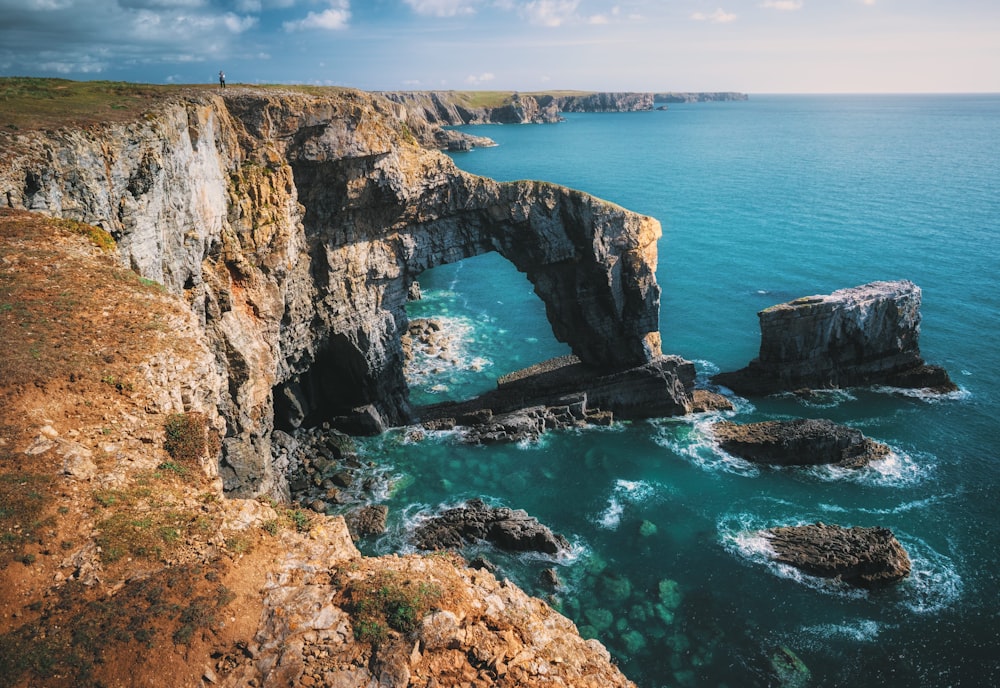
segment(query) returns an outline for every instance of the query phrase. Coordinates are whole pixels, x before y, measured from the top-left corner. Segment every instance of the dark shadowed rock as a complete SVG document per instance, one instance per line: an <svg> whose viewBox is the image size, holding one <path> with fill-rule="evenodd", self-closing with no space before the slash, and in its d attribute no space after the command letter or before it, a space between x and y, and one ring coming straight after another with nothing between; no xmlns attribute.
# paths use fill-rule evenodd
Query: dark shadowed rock
<svg viewBox="0 0 1000 688"><path fill-rule="evenodd" d="M831 464L849 468L858 468L889 454L891 448L866 437L858 430L823 419L798 419L785 421L769 421L742 425L727 421L714 424L712 430L722 449L732 454L757 463L792 466Z"/></svg>
<svg viewBox="0 0 1000 688"><path fill-rule="evenodd" d="M756 395L807 388L811 389L879 385L913 388L929 388L939 392L951 392L957 388L942 368L925 364L921 357L918 344L920 320L921 289L909 281L872 283L823 295L804 297L759 311L761 338L759 355L742 370L717 374L712 382L726 386L741 394Z"/></svg>
<svg viewBox="0 0 1000 688"><path fill-rule="evenodd" d="M514 551L535 551L553 554L569 549L569 543L563 536L556 534L523 511L502 507L490 507L479 499L472 499L462 506L447 510L420 526L413 535L418 547L429 550L455 549L474 542L485 540L503 549Z"/></svg>
<svg viewBox="0 0 1000 688"><path fill-rule="evenodd" d="M810 525L772 528L761 532L768 541L776 560L795 567L811 575L827 578L836 578L858 587L873 588L897 582L910 575L911 565L908 554L889 529L878 527L845 527L817 523Z"/></svg>
<svg viewBox="0 0 1000 688"><path fill-rule="evenodd" d="M378 535L385 532L388 509L386 505L369 505L351 512L344 517L351 536L355 540L372 535Z"/></svg>

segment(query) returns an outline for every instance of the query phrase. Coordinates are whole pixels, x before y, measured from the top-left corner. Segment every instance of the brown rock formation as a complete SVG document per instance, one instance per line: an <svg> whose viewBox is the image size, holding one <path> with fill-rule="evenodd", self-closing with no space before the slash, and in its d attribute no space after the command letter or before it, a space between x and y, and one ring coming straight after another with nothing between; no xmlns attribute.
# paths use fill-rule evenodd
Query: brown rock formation
<svg viewBox="0 0 1000 688"><path fill-rule="evenodd" d="M727 421L718 422L711 427L713 433L725 451L754 462L774 465L797 466L829 464L850 468L859 468L875 460L885 457L890 451L889 447L865 437L860 431L822 419L797 419L788 421L769 421L742 425Z"/></svg>
<svg viewBox="0 0 1000 688"><path fill-rule="evenodd" d="M760 311L761 342L759 356L744 369L715 375L713 382L726 386L741 394L756 395L807 388L830 388L875 385L886 385L910 388L929 388L941 392L955 391L956 387L942 368L925 364L920 355L918 343L920 320L921 289L909 281L872 283L826 295L804 297Z"/></svg>
<svg viewBox="0 0 1000 688"><path fill-rule="evenodd" d="M909 575L911 566L908 554L889 529L879 527L867 528L859 527L845 528L840 526L818 523L810 525L772 528L762 532L774 552L776 560L796 567L811 575L838 579L858 587L873 588L897 582Z"/></svg>

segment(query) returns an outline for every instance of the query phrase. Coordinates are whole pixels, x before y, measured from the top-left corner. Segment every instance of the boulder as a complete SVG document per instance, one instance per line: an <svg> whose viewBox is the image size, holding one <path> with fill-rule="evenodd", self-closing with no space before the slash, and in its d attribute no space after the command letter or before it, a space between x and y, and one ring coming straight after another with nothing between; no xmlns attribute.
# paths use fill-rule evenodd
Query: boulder
<svg viewBox="0 0 1000 688"><path fill-rule="evenodd" d="M501 507L490 507L479 499L471 499L462 506L446 510L416 529L414 536L417 546L426 550L436 550L454 548L484 540L506 550L515 551L535 551L552 554L568 550L569 544L565 537L554 533L524 511Z"/></svg>
<svg viewBox="0 0 1000 688"><path fill-rule="evenodd" d="M385 533L388 510L386 505L370 505L354 510L345 516L345 520L352 539L356 540L372 535L377 535Z"/></svg>
<svg viewBox="0 0 1000 688"><path fill-rule="evenodd" d="M909 281L872 283L823 295L804 297L768 308L758 313L761 335L760 354L742 370L717 374L711 381L745 395L758 395L803 389L838 388L857 386L884 385L908 388L928 388L944 393L958 389L941 367L925 365L919 350L921 289Z"/></svg>
<svg viewBox="0 0 1000 688"><path fill-rule="evenodd" d="M876 588L897 582L910 575L911 565L908 554L890 530L882 527L845 527L818 523L809 525L770 528L760 533L767 539L776 560L795 567L813 576L838 579L851 585L864 588Z"/></svg>
<svg viewBox="0 0 1000 688"><path fill-rule="evenodd" d="M782 421L770 421L746 424L738 424L728 421L716 422L711 428L722 449L732 454L756 463L787 466L796 466L830 464L850 468L860 468L875 460L885 457L891 451L888 446L870 439L858 430L823 419L797 419Z"/></svg>

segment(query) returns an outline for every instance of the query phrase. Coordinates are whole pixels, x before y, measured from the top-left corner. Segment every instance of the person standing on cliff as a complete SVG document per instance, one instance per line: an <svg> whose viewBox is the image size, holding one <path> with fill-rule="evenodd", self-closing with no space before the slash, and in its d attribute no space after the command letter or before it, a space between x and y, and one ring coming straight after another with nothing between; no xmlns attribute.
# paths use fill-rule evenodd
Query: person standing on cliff
<svg viewBox="0 0 1000 688"><path fill-rule="evenodd" d="M224 72L220 69L219 76L219 80L220 86L221 88L225 88L226 84L225 83L225 76Z"/></svg>

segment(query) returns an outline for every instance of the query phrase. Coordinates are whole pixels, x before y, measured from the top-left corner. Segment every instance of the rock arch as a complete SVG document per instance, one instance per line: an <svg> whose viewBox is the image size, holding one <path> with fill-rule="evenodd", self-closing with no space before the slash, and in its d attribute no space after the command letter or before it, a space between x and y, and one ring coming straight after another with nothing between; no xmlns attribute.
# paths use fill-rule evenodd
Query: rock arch
<svg viewBox="0 0 1000 688"><path fill-rule="evenodd" d="M290 154L298 196L306 210L303 221L311 249L318 300L317 315L327 333L309 367L278 386L275 400L279 426L330 416L352 431L365 432L406 421L410 417L400 338L408 326L405 305L409 287L422 271L495 250L528 277L543 304L555 338L568 344L581 361L601 370L614 371L642 365L660 357L658 312L660 291L655 279L656 241L661 235L659 222L583 193L542 182L501 183L458 171L444 155L404 150L361 158L318 160L314 147L305 155Z"/></svg>

